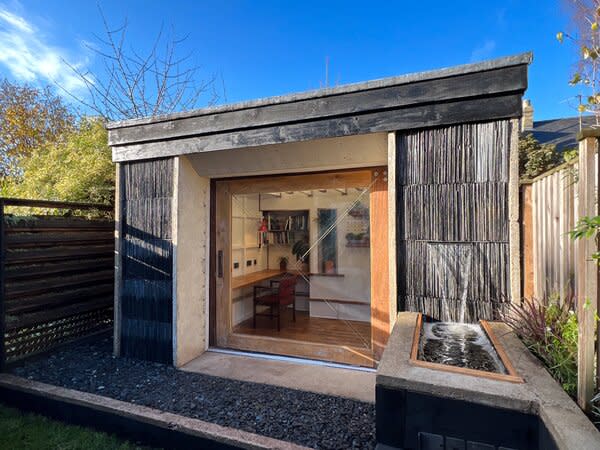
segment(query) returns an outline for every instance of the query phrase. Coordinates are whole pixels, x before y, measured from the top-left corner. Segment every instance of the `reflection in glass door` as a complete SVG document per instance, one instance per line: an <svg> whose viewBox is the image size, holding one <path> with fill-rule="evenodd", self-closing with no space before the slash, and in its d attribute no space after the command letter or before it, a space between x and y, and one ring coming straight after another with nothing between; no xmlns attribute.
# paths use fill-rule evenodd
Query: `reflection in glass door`
<svg viewBox="0 0 600 450"><path fill-rule="evenodd" d="M371 227L370 202L373 186L376 182L371 171L353 172L351 177L344 174L332 177L304 175L280 177L270 183L232 182L225 187L230 203L230 226L228 230L230 275L228 294L228 308L223 308L227 324L221 331L229 334L224 346L271 353L290 354L372 366L374 362L372 349L371 258Z"/></svg>

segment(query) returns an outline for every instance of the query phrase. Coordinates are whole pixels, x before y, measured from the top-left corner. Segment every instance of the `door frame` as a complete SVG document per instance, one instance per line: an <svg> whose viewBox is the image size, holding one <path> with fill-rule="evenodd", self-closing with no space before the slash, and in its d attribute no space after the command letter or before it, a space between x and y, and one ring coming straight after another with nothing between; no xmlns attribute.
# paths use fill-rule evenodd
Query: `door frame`
<svg viewBox="0 0 600 450"><path fill-rule="evenodd" d="M387 166L344 170L220 179L211 180L211 197L209 319L209 340L211 346L329 361L370 367L374 367L381 356L391 330L389 277L388 196ZM231 307L232 250L231 246L232 206L232 195L244 193L260 193L301 190L336 188L352 188L363 185L371 188L369 195L371 240L370 244L371 312L371 349L366 348L326 344L279 338L239 334L232 332Z"/></svg>

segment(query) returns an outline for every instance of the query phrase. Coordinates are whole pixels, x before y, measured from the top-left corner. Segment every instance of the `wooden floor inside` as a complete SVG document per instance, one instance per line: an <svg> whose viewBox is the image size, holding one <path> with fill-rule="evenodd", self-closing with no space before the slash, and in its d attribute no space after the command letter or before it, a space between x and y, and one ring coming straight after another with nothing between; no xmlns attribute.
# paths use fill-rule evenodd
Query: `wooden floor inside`
<svg viewBox="0 0 600 450"><path fill-rule="evenodd" d="M296 311L296 323L292 319L292 311L284 311L281 320L281 329L278 333L276 318L262 317L257 317L257 326L253 329L253 319L248 319L233 328L234 333L278 338L317 343L370 349L371 335L371 330L369 322L352 321L311 317L304 311Z"/></svg>

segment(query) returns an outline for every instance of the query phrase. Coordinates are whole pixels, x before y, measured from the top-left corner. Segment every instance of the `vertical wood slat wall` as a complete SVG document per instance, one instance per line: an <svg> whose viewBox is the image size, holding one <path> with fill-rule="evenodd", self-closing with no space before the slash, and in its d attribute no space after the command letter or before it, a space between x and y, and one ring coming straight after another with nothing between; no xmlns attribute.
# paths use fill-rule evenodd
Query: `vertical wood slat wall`
<svg viewBox="0 0 600 450"><path fill-rule="evenodd" d="M576 245L569 237L568 232L574 229L577 219L577 210L578 198L576 194L577 185L576 176L578 165L573 164L539 177L530 184L522 187L522 197L527 189L531 193L531 206L530 210L532 227L529 238L533 255L532 273L533 277L533 291L524 293L526 297L530 296L537 299L554 296L567 297L575 294L577 283L576 256Z"/></svg>
<svg viewBox="0 0 600 450"><path fill-rule="evenodd" d="M508 191L511 126L509 119L484 123L468 124L401 133L397 137L397 172L398 298L400 310L419 311L437 318L443 318L443 311L447 306L451 321L459 319L460 301L457 290L449 281L451 274L441 273L432 262L434 258L433 246L442 246L455 249L468 244L472 257L472 269L469 275L465 316L466 321L495 318L499 308L510 300Z"/></svg>
<svg viewBox="0 0 600 450"><path fill-rule="evenodd" d="M147 161L124 163L120 188L122 201L121 228L123 235L121 267L121 335L120 350L122 355L171 364L173 357L172 313L173 285L172 207L173 195L173 181L174 159L168 158Z"/></svg>

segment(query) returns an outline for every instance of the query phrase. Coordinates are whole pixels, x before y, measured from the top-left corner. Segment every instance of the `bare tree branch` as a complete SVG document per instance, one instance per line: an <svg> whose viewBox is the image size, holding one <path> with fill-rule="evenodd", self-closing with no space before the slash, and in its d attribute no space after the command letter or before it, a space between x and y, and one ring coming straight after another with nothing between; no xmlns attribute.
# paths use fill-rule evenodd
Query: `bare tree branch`
<svg viewBox="0 0 600 450"><path fill-rule="evenodd" d="M104 30L104 36L93 35L97 45L85 45L100 61L98 72L92 73L64 61L70 69L82 80L87 92L86 96L77 95L62 86L58 87L87 108L108 120L117 120L159 115L196 108L203 104L213 105L219 97L215 84L216 76L201 77L201 67L193 64L193 52L180 56L180 48L188 40L188 35L177 39L174 28L167 34L161 26L148 51L142 52L129 45L127 39L128 22L126 18L121 26L111 28L101 8L98 7ZM224 93L224 83L221 75L220 86Z"/></svg>

